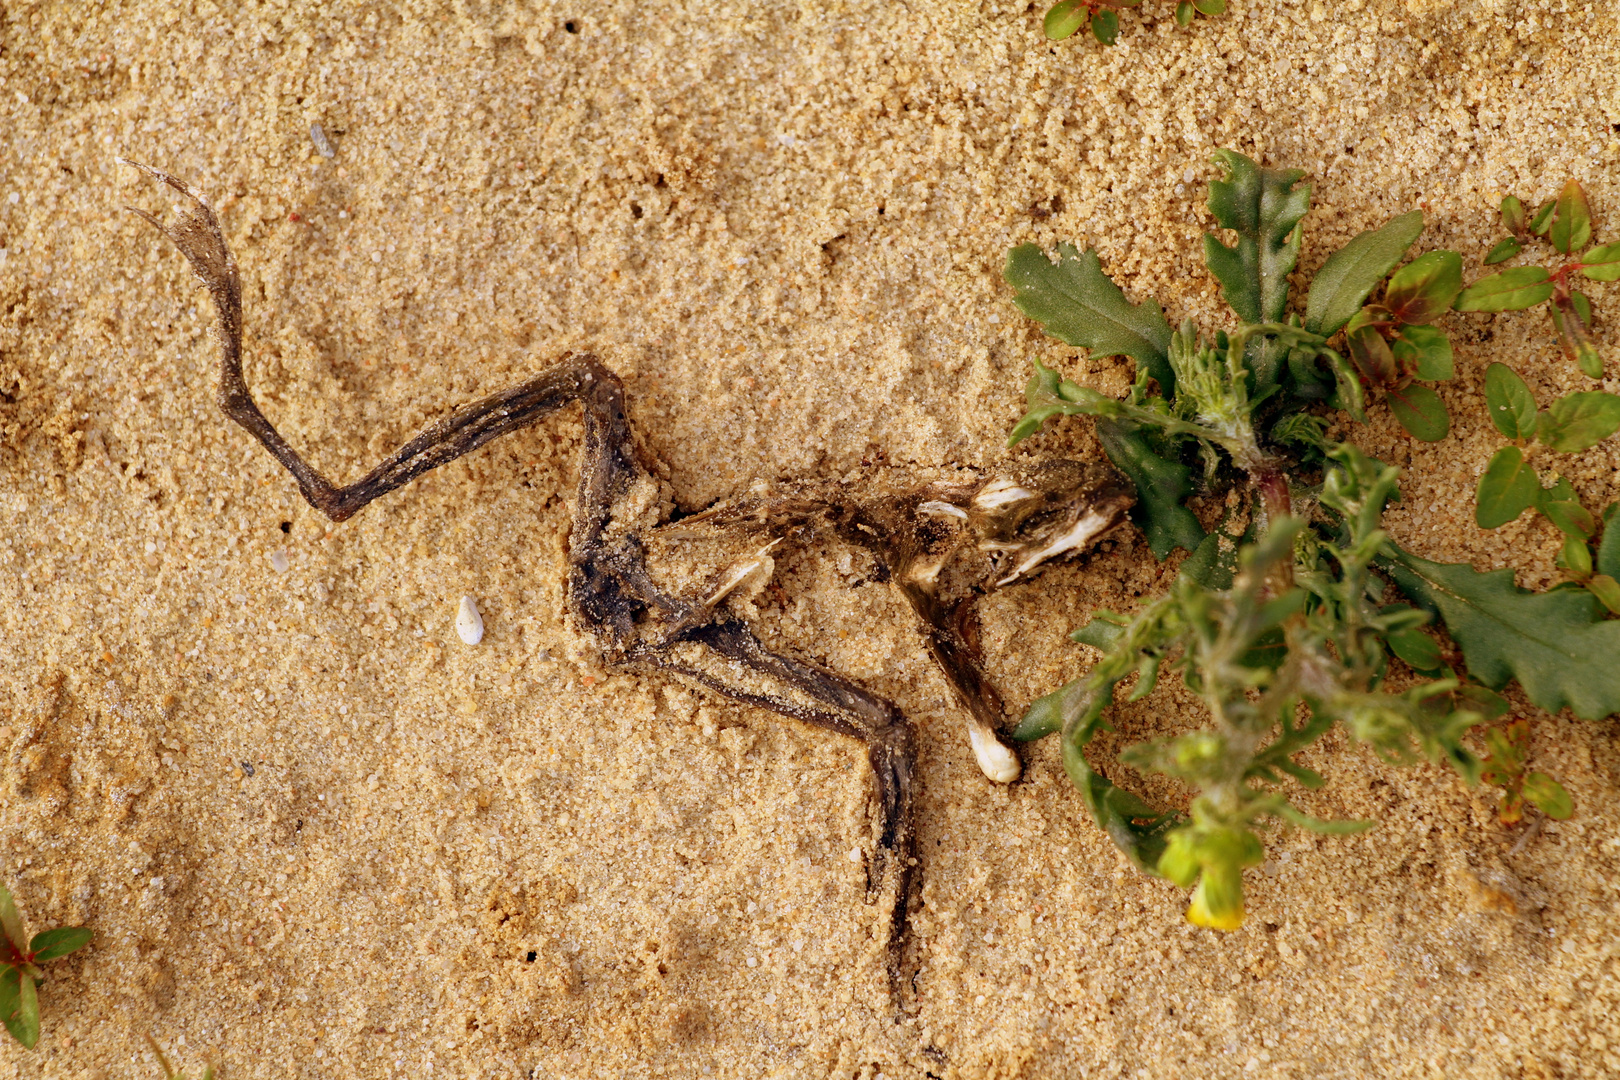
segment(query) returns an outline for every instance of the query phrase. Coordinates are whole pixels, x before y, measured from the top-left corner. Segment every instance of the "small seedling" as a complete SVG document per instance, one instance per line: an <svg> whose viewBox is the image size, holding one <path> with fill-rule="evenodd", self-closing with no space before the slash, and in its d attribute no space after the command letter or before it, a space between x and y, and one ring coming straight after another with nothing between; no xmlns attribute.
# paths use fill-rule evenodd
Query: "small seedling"
<svg viewBox="0 0 1620 1080"><path fill-rule="evenodd" d="M147 1033L144 1037L149 1048L157 1059L163 1071L164 1080L186 1080L186 1075L175 1071L155 1040L151 1035ZM214 1066L209 1064L202 1075L201 1080L216 1080L218 1074Z"/></svg>
<svg viewBox="0 0 1620 1080"><path fill-rule="evenodd" d="M1587 588L1610 611L1620 614L1620 531L1607 528L1619 504L1613 504L1602 514L1603 540L1595 554L1591 546L1599 531L1599 519L1581 504L1570 481L1560 474L1552 484L1545 484L1518 444L1498 450L1481 476L1476 493L1476 525L1492 530L1516 519L1534 507L1563 533L1566 541L1557 561L1572 581ZM1487 369L1485 384L1487 408L1496 427L1503 435L1518 442L1538 443L1554 451L1568 454L1585 450L1620 430L1620 396L1598 391L1580 392L1566 396L1539 413L1533 394L1520 376L1505 364L1493 363Z"/></svg>
<svg viewBox="0 0 1620 1080"><path fill-rule="evenodd" d="M1097 41L1106 45L1115 44L1119 28L1118 10L1138 6L1143 0L1061 0L1046 12L1043 22L1043 31L1049 40L1062 40L1088 28ZM1196 14L1215 15L1224 13L1227 0L1178 0L1175 7L1175 20L1180 27L1187 27Z"/></svg>
<svg viewBox="0 0 1620 1080"><path fill-rule="evenodd" d="M1499 811L1499 819L1505 825L1515 824L1522 819L1526 803L1535 806L1550 818L1563 821L1573 815L1573 800L1562 786L1544 773L1525 770L1524 764L1529 748L1529 722L1520 718L1501 728L1490 729L1484 734L1491 755L1485 760L1481 775L1482 781L1505 788Z"/></svg>
<svg viewBox="0 0 1620 1080"><path fill-rule="evenodd" d="M1384 389L1402 423L1419 438L1442 438L1450 422L1437 394L1412 380L1451 376L1451 344L1433 324L1463 294L1460 256L1434 251L1396 269L1422 230L1422 213L1413 212L1360 235L1327 258L1310 282L1303 313L1289 313L1289 277L1297 265L1310 192L1298 171L1266 170L1234 151L1217 152L1229 176L1210 185L1210 210L1236 242L1206 236L1206 262L1238 320L1237 327L1204 334L1189 320L1173 330L1155 300L1133 305L1102 271L1097 253L1060 245L1056 262L1031 244L1010 251L1005 273L1021 309L1069 345L1137 360L1136 382L1122 402L1073 383L1038 362L1026 390L1029 408L1009 437L1015 445L1056 415L1092 415L1105 452L1139 487L1134 519L1157 557L1189 551L1172 589L1129 618L1103 611L1071 636L1103 653L1090 672L1032 704L1014 736L1026 740L1061 732L1062 763L1098 824L1136 865L1194 890L1187 916L1198 925L1231 930L1245 919L1241 872L1265 857L1260 831L1268 817L1323 833L1355 832L1369 823L1322 821L1293 806L1286 781L1317 789L1326 779L1293 759L1338 723L1393 764L1423 759L1447 762L1472 783L1482 763L1462 742L1468 730L1505 708L1493 690L1516 677L1536 704L1594 719L1620 710L1620 622L1602 621L1586 593L1530 593L1513 586L1511 569L1482 574L1467 566L1432 563L1398 547L1380 527L1385 503L1398 497L1396 470L1328 436L1331 407L1361 419L1367 389ZM1183 781L1197 791L1186 812L1159 810L1114 784L1086 760L1085 747L1106 723L1116 688L1134 676L1131 701L1151 695L1163 670L1175 669L1210 713L1208 728L1122 750L1121 762ZM1209 534L1184 501L1200 491L1227 496L1228 518ZM1464 681L1423 625L1443 621L1474 682ZM1394 657L1410 668L1399 693L1382 688ZM1581 442L1578 417L1551 421L1558 439Z"/></svg>
<svg viewBox="0 0 1620 1080"><path fill-rule="evenodd" d="M25 937L22 921L11 893L0 885L0 929L4 930L0 943L0 1021L16 1040L30 1050L37 1044L41 1032L37 988L45 982L38 965L66 955L88 944L94 936L90 929L82 927L63 927L40 932L30 940Z"/></svg>
<svg viewBox="0 0 1620 1080"><path fill-rule="evenodd" d="M1553 328L1564 350L1591 379L1603 378L1603 358L1591 334L1593 320L1590 299L1573 286L1576 273L1598 283L1620 280L1620 242L1587 248L1592 238L1592 219L1588 200L1578 181L1570 179L1557 197L1546 200L1529 216L1520 200L1510 195L1501 202L1501 220L1511 235L1494 246L1485 258L1486 265L1496 265L1518 256L1533 237L1542 237L1556 252L1570 259L1552 269L1542 266L1518 266L1484 278L1465 289L1456 301L1456 310L1494 312L1527 309L1548 301Z"/></svg>

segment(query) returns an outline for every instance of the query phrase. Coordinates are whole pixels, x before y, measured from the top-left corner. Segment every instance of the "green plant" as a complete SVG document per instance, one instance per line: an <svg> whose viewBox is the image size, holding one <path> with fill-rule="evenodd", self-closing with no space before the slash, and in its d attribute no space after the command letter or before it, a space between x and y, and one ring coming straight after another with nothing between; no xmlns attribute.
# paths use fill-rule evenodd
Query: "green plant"
<svg viewBox="0 0 1620 1080"><path fill-rule="evenodd" d="M95 935L85 927L65 927L42 931L29 940L25 935L20 915L10 891L0 885L0 984L0 1021L18 1042L30 1049L36 1045L40 1034L40 1022L37 989L45 981L38 965L73 952L89 943Z"/></svg>
<svg viewBox="0 0 1620 1080"><path fill-rule="evenodd" d="M1546 200L1529 216L1520 200L1510 195L1501 202L1501 220L1511 235L1495 245L1485 258L1486 265L1496 265L1518 256L1532 237L1544 237L1556 252L1572 259L1551 269L1541 266L1522 266L1506 270L1474 282L1456 301L1457 310L1496 312L1527 309L1548 301L1554 330L1563 348L1589 378L1603 377L1603 359L1590 332L1593 320L1589 298L1572 286L1577 272L1592 281L1607 282L1620 279L1620 242L1587 249L1593 235L1589 203L1579 183L1571 178L1557 196Z"/></svg>
<svg viewBox="0 0 1620 1080"><path fill-rule="evenodd" d="M155 1040L149 1033L143 1036L149 1048L156 1058L163 1070L164 1080L186 1080L185 1074L175 1071ZM200 1080L216 1080L216 1070L214 1066L208 1065Z"/></svg>
<svg viewBox="0 0 1620 1080"><path fill-rule="evenodd" d="M1549 817L1560 820L1568 819L1573 813L1573 801L1565 789L1545 773L1527 771L1523 765L1529 749L1529 722L1521 719L1485 732L1485 740L1491 753L1484 763L1481 777L1484 781L1505 788L1498 819L1506 826L1521 821L1526 803L1534 805Z"/></svg>
<svg viewBox="0 0 1620 1080"><path fill-rule="evenodd" d="M1098 42L1111 46L1117 39L1119 24L1118 10L1138 6L1143 0L1061 0L1048 10L1043 20L1043 30L1048 40L1062 40L1088 28ZM1196 14L1215 15L1224 13L1227 0L1178 0L1175 9L1175 21L1182 27L1188 26Z"/></svg>
<svg viewBox="0 0 1620 1080"><path fill-rule="evenodd" d="M1420 375L1450 376L1450 345L1432 324L1462 292L1459 257L1438 251L1396 268L1422 229L1421 213L1403 215L1332 253L1311 280L1302 313L1289 313L1289 275L1297 264L1310 191L1298 172L1265 170L1236 152L1217 152L1229 175L1210 186L1210 209L1236 242L1206 236L1206 262L1238 319L1235 327L1204 335L1189 320L1173 331L1154 300L1133 304L1101 270L1098 255L1061 245L1056 262L1031 244L1010 251L1005 274L1022 310L1067 344L1137 360L1137 377L1124 401L1081 387L1038 362L1026 391L1029 409L1009 436L1014 445L1057 415L1092 415L1105 452L1139 487L1135 517L1156 557L1189 551L1172 589L1129 618L1103 611L1071 636L1104 654L1087 674L1033 703L1014 734L1025 741L1060 733L1063 765L1098 824L1139 867L1195 889L1188 914L1198 924L1228 929L1243 922L1242 870L1264 858L1260 832L1269 818L1327 833L1364 829L1366 823L1321 821L1293 805L1286 781L1317 789L1324 778L1293 759L1337 723L1391 762L1446 761L1472 783L1482 764L1463 741L1467 730L1506 707L1493 691L1516 677L1536 704L1596 718L1620 709L1620 629L1570 593L1531 594L1512 585L1512 573L1430 562L1397 547L1380 526L1384 505L1397 496L1397 471L1328 436L1330 406L1361 417L1367 385L1395 393ZM1209 727L1123 750L1122 762L1181 780L1196 790L1186 813L1160 811L1110 781L1086 761L1085 747L1106 723L1117 687L1134 676L1131 700L1151 694L1164 670L1177 670L1210 714ZM1191 495L1229 494L1227 517L1210 533L1186 503ZM1468 667L1462 678L1423 625L1443 621ZM1422 437L1433 437L1433 412L1420 400L1414 411ZM1393 656L1407 665L1398 690L1384 688Z"/></svg>
<svg viewBox="0 0 1620 1080"><path fill-rule="evenodd" d="M1620 504L1613 504L1602 513L1603 539L1595 554L1591 545L1597 534L1600 520L1580 503L1569 480L1561 475L1545 486L1518 444L1500 449L1491 459L1477 486L1475 516L1478 527L1492 530L1520 517L1525 510L1535 507L1566 536L1558 562L1573 582L1585 587L1611 612L1620 614L1620 531L1608 527ZM1495 426L1505 437L1527 443L1539 442L1555 452L1572 453L1585 450L1620 430L1620 396L1598 391L1578 392L1554 402L1546 411L1538 411L1534 396L1521 377L1508 366L1495 362L1487 368L1485 383L1487 408Z"/></svg>

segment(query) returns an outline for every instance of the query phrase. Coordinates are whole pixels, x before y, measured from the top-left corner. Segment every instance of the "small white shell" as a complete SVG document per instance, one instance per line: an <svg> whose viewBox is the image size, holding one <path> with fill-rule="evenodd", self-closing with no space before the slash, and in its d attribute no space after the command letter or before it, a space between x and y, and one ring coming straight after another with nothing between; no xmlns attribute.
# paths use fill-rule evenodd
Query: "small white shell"
<svg viewBox="0 0 1620 1080"><path fill-rule="evenodd" d="M469 595L461 599L455 622L456 631L463 642L468 645L478 645L482 639L484 630L483 622L473 597Z"/></svg>
<svg viewBox="0 0 1620 1080"><path fill-rule="evenodd" d="M283 573L287 572L290 566L288 556L284 550L279 549L271 553L270 560L273 569L278 573Z"/></svg>

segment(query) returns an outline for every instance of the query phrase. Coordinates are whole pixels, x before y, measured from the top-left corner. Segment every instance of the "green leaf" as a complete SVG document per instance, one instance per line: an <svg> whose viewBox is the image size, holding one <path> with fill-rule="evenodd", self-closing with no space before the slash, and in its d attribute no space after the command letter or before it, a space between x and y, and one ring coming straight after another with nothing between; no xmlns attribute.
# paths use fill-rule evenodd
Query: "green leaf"
<svg viewBox="0 0 1620 1080"><path fill-rule="evenodd" d="M1307 298L1305 324L1307 330L1329 336L1344 326L1361 307L1371 293L1399 262L1423 229L1423 211L1414 210L1391 220L1380 228L1361 233L1327 259L1312 280Z"/></svg>
<svg viewBox="0 0 1620 1080"><path fill-rule="evenodd" d="M1585 587L1595 595L1612 614L1620 614L1620 583L1612 576L1605 574L1595 574L1585 582Z"/></svg>
<svg viewBox="0 0 1620 1080"><path fill-rule="evenodd" d="M1514 237L1508 237L1498 242L1486 255L1484 261L1485 265L1495 265L1511 258L1518 254L1523 248L1523 242Z"/></svg>
<svg viewBox="0 0 1620 1080"><path fill-rule="evenodd" d="M1537 434L1540 441L1558 452L1571 453L1585 450L1613 434L1620 426L1620 396L1600 391L1588 391L1569 395L1555 402L1540 416Z"/></svg>
<svg viewBox="0 0 1620 1080"><path fill-rule="evenodd" d="M1504 226L1510 233L1517 234L1524 230L1526 222L1526 214L1525 209L1521 201L1512 195L1503 198L1501 205L1501 218Z"/></svg>
<svg viewBox="0 0 1620 1080"><path fill-rule="evenodd" d="M38 1042L40 1027L36 989L32 978L26 977L16 966L0 966L0 1022L13 1037L26 1048L33 1049Z"/></svg>
<svg viewBox="0 0 1620 1080"><path fill-rule="evenodd" d="M83 927L61 927L36 934L30 944L30 949L34 954L34 963L41 963L67 955L87 945L94 938L94 933L91 929Z"/></svg>
<svg viewBox="0 0 1620 1080"><path fill-rule="evenodd" d="M1462 648L1470 674L1494 690L1516 677L1534 704L1553 713L1567 706L1584 719L1597 719L1620 710L1620 621L1603 620L1599 602L1586 590L1557 590L1539 594L1515 587L1511 568L1481 573L1464 564L1441 564L1422 559L1397 548L1391 571L1399 587L1413 600L1440 613L1453 640Z"/></svg>
<svg viewBox="0 0 1620 1080"><path fill-rule="evenodd" d="M1620 527L1613 525L1620 502L1609 506L1603 513L1604 532L1598 548L1595 566L1597 573L1620 579Z"/></svg>
<svg viewBox="0 0 1620 1080"><path fill-rule="evenodd" d="M1298 226L1309 207L1310 185L1298 185L1302 170L1263 170L1247 157L1224 148L1215 152L1215 160L1229 171L1227 178L1210 183L1208 206L1219 224L1238 233L1237 246L1228 247L1211 234L1205 237L1206 264L1221 284L1226 300L1242 320L1252 323L1281 321L1287 305L1287 276L1297 264L1300 242Z"/></svg>
<svg viewBox="0 0 1620 1080"><path fill-rule="evenodd" d="M1174 396L1174 378L1167 358L1172 332L1157 301L1150 299L1136 306L1128 303L1119 287L1102 272L1096 250L1079 253L1071 243L1058 245L1059 261L1055 264L1034 244L1020 245L1009 252L1003 277L1017 290L1016 304L1025 314L1037 320L1051 334L1070 345L1087 348L1096 356L1124 354L1144 365L1168 399Z"/></svg>
<svg viewBox="0 0 1620 1080"><path fill-rule="evenodd" d="M1443 401L1433 389L1419 384L1411 384L1403 388L1390 391L1388 397L1392 413L1410 435L1422 441L1433 442L1443 440L1449 432L1449 416Z"/></svg>
<svg viewBox="0 0 1620 1080"><path fill-rule="evenodd" d="M1579 252L1587 246L1591 237L1591 219L1590 208L1584 191L1576 180L1572 179L1566 183L1557 199L1547 235L1556 250L1564 254Z"/></svg>
<svg viewBox="0 0 1620 1080"><path fill-rule="evenodd" d="M1547 271L1541 267L1520 267L1501 272L1481 279L1461 291L1455 302L1455 309L1461 311L1482 311L1495 312L1527 309L1549 298L1555 290Z"/></svg>
<svg viewBox="0 0 1620 1080"><path fill-rule="evenodd" d="M1417 627L1411 627L1387 636L1387 641L1393 653L1415 670L1426 674L1439 671L1442 661L1442 655L1439 646L1432 638Z"/></svg>
<svg viewBox="0 0 1620 1080"><path fill-rule="evenodd" d="M1098 42L1105 45L1111 45L1115 43L1118 35L1119 19L1117 11L1105 8L1094 13L1091 20L1091 28L1093 35Z"/></svg>
<svg viewBox="0 0 1620 1080"><path fill-rule="evenodd" d="M1536 505L1541 487L1534 470L1524 462L1522 452L1516 447L1505 447L1494 455L1479 482L1476 497L1476 524L1483 529L1495 529L1518 518L1525 510Z"/></svg>
<svg viewBox="0 0 1620 1080"><path fill-rule="evenodd" d="M1399 336L1392 344L1393 357L1400 371L1414 374L1419 379L1426 381L1448 380L1454 376L1453 350L1447 335L1435 326L1402 326Z"/></svg>
<svg viewBox="0 0 1620 1080"><path fill-rule="evenodd" d="M1537 410L1534 396L1520 376L1508 366L1494 361L1487 369L1485 379L1485 392L1488 411L1494 424L1503 435L1511 439L1533 439L1536 430Z"/></svg>
<svg viewBox="0 0 1620 1080"><path fill-rule="evenodd" d="M1588 279L1605 282L1620 280L1620 242L1590 249L1581 259L1581 271Z"/></svg>
<svg viewBox="0 0 1620 1080"><path fill-rule="evenodd" d="M1592 558L1590 549L1585 539L1577 536L1567 536L1555 561L1555 565L1567 571L1572 580L1584 586L1592 575Z"/></svg>
<svg viewBox="0 0 1620 1080"><path fill-rule="evenodd" d="M26 937L21 918L12 895L4 886L0 886L0 932L4 933L5 943L0 944L0 962L11 962L14 958L19 960L26 954ZM8 944L11 951L5 951Z"/></svg>
<svg viewBox="0 0 1620 1080"><path fill-rule="evenodd" d="M1421 256L1400 269L1390 278L1384 303L1400 323L1419 325L1430 323L1448 311L1461 290L1462 260L1460 254L1450 251L1434 251Z"/></svg>
<svg viewBox="0 0 1620 1080"><path fill-rule="evenodd" d="M1226 11L1226 0L1193 0L1194 7L1202 14L1210 16L1222 14Z"/></svg>
<svg viewBox="0 0 1620 1080"><path fill-rule="evenodd" d="M1571 484L1565 477L1559 477L1558 481L1552 488L1543 488L1538 491L1537 509L1567 536L1578 539L1583 543L1596 532L1597 524L1593 515L1580 504ZM1590 573L1590 555L1585 558L1585 570Z"/></svg>
<svg viewBox="0 0 1620 1080"><path fill-rule="evenodd" d="M1096 422L1096 433L1108 457L1137 487L1138 501L1131 511L1132 519L1142 531L1156 558L1163 560L1178 546L1194 552L1206 536L1195 515L1181 503L1193 492L1191 468L1158 455L1143 432L1128 423L1099 418Z"/></svg>
<svg viewBox="0 0 1620 1080"><path fill-rule="evenodd" d="M1593 315L1589 298L1583 293L1577 290L1571 290L1570 297L1570 302L1577 316L1581 321L1583 325L1589 328L1593 321Z"/></svg>
<svg viewBox="0 0 1620 1080"><path fill-rule="evenodd" d="M1191 0L1178 0L1175 10L1175 20L1178 26L1184 28L1190 24L1195 14L1195 10Z"/></svg>
<svg viewBox="0 0 1620 1080"><path fill-rule="evenodd" d="M1089 11L1081 0L1063 0L1047 11L1043 21L1043 30L1048 40L1062 40L1071 36L1086 25L1089 19Z"/></svg>
<svg viewBox="0 0 1620 1080"><path fill-rule="evenodd" d="M1549 199L1540 204L1530 223L1529 228L1531 232L1540 236L1546 232L1550 224L1556 205L1556 199Z"/></svg>
<svg viewBox="0 0 1620 1080"><path fill-rule="evenodd" d="M1549 817L1558 820L1565 820L1573 815L1573 799L1563 787L1547 775L1539 772L1531 772L1524 779L1522 789L1523 796Z"/></svg>

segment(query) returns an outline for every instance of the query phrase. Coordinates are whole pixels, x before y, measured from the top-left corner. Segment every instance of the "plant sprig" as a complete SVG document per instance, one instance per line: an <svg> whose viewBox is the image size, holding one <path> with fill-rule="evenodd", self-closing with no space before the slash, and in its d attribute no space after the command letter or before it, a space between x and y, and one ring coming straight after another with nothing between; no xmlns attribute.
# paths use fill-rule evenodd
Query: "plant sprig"
<svg viewBox="0 0 1620 1080"><path fill-rule="evenodd" d="M1242 870L1264 859L1260 832L1268 818L1322 832L1355 832L1366 823L1322 821L1294 805L1287 784L1318 788L1324 779L1294 759L1336 724L1392 762L1446 761L1472 784L1483 765L1464 740L1469 729L1506 709L1494 691L1516 677L1534 703L1592 718L1620 710L1620 623L1602 622L1589 593L1528 593L1513 586L1511 574L1429 562L1397 547L1380 526L1384 505L1398 496L1397 471L1327 436L1329 407L1362 419L1368 393L1385 393L1397 418L1417 438L1443 438L1450 421L1437 393L1415 382L1452 377L1451 344L1435 323L1464 296L1460 255L1434 251L1400 265L1423 227L1417 211L1362 234L1328 257L1309 285L1303 313L1289 313L1288 277L1298 263L1310 191L1297 170L1265 170L1240 154L1218 151L1228 175L1211 185L1210 210L1235 241L1206 236L1206 261L1240 323L1207 335L1189 321L1173 331L1156 300L1132 303L1102 271L1096 253L1061 244L1055 262L1031 244L1010 251L1005 274L1021 308L1067 344L1135 358L1138 376L1123 401L1083 388L1037 361L1026 391L1029 407L1008 438L1015 445L1057 415L1092 415L1106 453L1140 488L1135 518L1158 558L1180 546L1190 553L1170 591L1130 618L1103 612L1071 636L1103 652L1089 673L1031 704L1014 736L1024 740L1060 733L1063 765L1096 821L1137 866L1194 889L1188 915L1200 925L1230 929L1243 921ZM1152 807L1090 766L1084 750L1109 717L1117 689L1134 675L1131 701L1150 695L1164 671L1177 671L1210 715L1206 728L1122 750L1121 762L1182 780L1196 791L1185 813ZM1602 427L1579 402L1546 421L1550 445L1581 445ZM1237 493L1228 527L1207 533L1184 503L1197 489ZM1468 666L1465 680L1424 625L1443 622ZM1394 657L1411 669L1399 692L1383 688ZM1495 775L1517 782L1499 752ZM1560 488L1551 513L1570 515Z"/></svg>
<svg viewBox="0 0 1620 1080"><path fill-rule="evenodd" d="M1539 236L1568 260L1550 269L1543 266L1520 266L1481 279L1463 291L1456 301L1457 310L1493 312L1528 309L1547 302L1554 330L1565 352L1591 379L1603 378L1604 360L1591 332L1593 321L1590 299L1574 287L1577 274L1597 283L1620 280L1620 243L1588 247L1592 239L1592 217L1589 202L1579 182L1571 178L1557 196L1546 200L1529 216L1521 200L1507 195L1500 205L1501 221L1511 235L1496 244L1485 258L1486 265L1496 265L1518 256L1532 239Z"/></svg>
<svg viewBox="0 0 1620 1080"><path fill-rule="evenodd" d="M43 931L27 939L13 896L4 886L0 886L0 1022L13 1037L26 1048L33 1049L40 1036L40 1019L37 989L45 981L39 965L72 953L88 944L95 934L90 929L82 927L64 927Z"/></svg>
<svg viewBox="0 0 1620 1080"><path fill-rule="evenodd" d="M1101 44L1112 45L1117 39L1119 28L1118 10L1139 6L1143 0L1059 0L1043 17L1043 31L1048 40L1063 40L1089 28L1094 38ZM1216 15L1226 12L1226 0L1177 0L1174 16L1178 26L1186 28L1197 14Z"/></svg>

